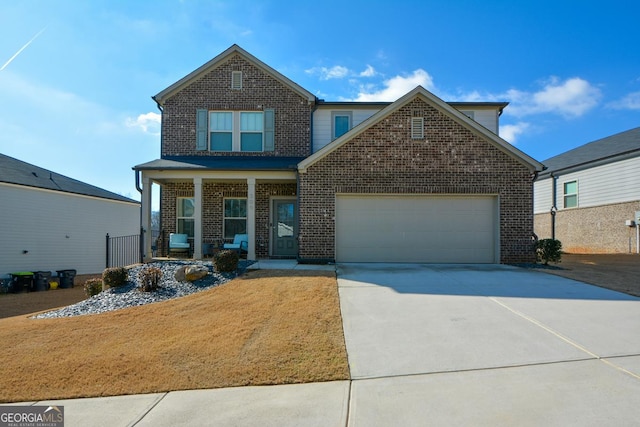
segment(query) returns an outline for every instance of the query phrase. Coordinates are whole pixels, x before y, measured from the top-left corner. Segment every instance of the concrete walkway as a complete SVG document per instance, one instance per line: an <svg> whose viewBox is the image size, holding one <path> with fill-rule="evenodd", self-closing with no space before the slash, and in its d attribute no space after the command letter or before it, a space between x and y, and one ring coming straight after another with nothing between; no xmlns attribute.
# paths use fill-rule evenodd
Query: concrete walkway
<svg viewBox="0 0 640 427"><path fill-rule="evenodd" d="M640 407L640 299L544 273L498 265L440 265L344 264L337 267L342 314L352 381L188 391L144 395L42 402L38 405L64 405L67 426L332 426L501 426L569 426L638 425Z"/></svg>

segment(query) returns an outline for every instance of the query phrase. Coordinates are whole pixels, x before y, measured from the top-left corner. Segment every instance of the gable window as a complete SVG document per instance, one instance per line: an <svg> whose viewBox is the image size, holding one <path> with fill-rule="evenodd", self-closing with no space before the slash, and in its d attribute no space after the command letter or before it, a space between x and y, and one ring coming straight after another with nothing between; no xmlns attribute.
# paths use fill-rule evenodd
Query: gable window
<svg viewBox="0 0 640 427"><path fill-rule="evenodd" d="M338 138L350 130L352 126L352 112L332 112L332 140Z"/></svg>
<svg viewBox="0 0 640 427"><path fill-rule="evenodd" d="M224 200L223 235L225 239L233 239L236 234L246 234L247 230L246 228L247 210L247 198L225 198Z"/></svg>
<svg viewBox="0 0 640 427"><path fill-rule="evenodd" d="M194 198L180 197L177 200L177 213L176 211L177 224L176 229L178 233L182 234L186 234L193 239L194 235Z"/></svg>
<svg viewBox="0 0 640 427"><path fill-rule="evenodd" d="M196 117L196 150L200 151L233 152L253 152L274 151L274 109L266 109L262 111L217 111L197 110Z"/></svg>
<svg viewBox="0 0 640 427"><path fill-rule="evenodd" d="M571 181L563 183L564 197L564 208L572 208L578 206L578 188L577 181Z"/></svg>
<svg viewBox="0 0 640 427"><path fill-rule="evenodd" d="M231 89L239 90L242 89L242 71L232 71Z"/></svg>
<svg viewBox="0 0 640 427"><path fill-rule="evenodd" d="M414 139L423 139L424 137L424 118L422 117L412 117L411 120L411 138Z"/></svg>

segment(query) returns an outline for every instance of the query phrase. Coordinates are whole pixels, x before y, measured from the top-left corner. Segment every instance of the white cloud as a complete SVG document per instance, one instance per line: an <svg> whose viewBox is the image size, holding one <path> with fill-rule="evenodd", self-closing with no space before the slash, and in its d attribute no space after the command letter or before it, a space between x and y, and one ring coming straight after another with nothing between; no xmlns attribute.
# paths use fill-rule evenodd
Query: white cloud
<svg viewBox="0 0 640 427"><path fill-rule="evenodd" d="M533 93L512 89L501 96L512 104L504 112L516 116L523 116L548 113L558 114L567 118L580 117L596 106L601 98L600 90L587 81L578 77L570 78L562 82L556 77L552 77L541 90Z"/></svg>
<svg viewBox="0 0 640 427"><path fill-rule="evenodd" d="M628 94L622 98L616 101L609 103L608 107L615 109L622 110L640 110L640 92L634 92Z"/></svg>
<svg viewBox="0 0 640 427"><path fill-rule="evenodd" d="M374 91L370 85L361 87L360 92L355 100L362 102L385 101L394 101L412 90L419 85L430 91L434 90L433 78L423 69L418 69L408 76L396 76L383 82L384 88Z"/></svg>
<svg viewBox="0 0 640 427"><path fill-rule="evenodd" d="M501 125L499 131L501 137L512 144L515 144L519 135L523 133L529 128L530 124L526 122L520 122L513 124Z"/></svg>
<svg viewBox="0 0 640 427"><path fill-rule="evenodd" d="M128 117L125 121L126 126L132 128L139 128L145 133L151 134L156 136L160 134L161 114L153 112L150 112L145 114L141 114L135 119Z"/></svg>
<svg viewBox="0 0 640 427"><path fill-rule="evenodd" d="M330 68L324 67L316 67L309 69L305 70L306 73L313 75L319 75L321 80L327 80L337 78L343 78L349 75L350 72L348 68L343 66L337 65Z"/></svg>
<svg viewBox="0 0 640 427"><path fill-rule="evenodd" d="M375 69L370 65L367 65L366 69L359 74L360 77L372 77L377 74L376 73Z"/></svg>

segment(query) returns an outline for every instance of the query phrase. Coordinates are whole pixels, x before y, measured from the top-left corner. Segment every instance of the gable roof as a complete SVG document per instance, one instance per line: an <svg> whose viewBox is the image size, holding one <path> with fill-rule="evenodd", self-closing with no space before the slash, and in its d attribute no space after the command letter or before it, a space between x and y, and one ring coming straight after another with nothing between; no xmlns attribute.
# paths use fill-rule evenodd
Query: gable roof
<svg viewBox="0 0 640 427"><path fill-rule="evenodd" d="M298 164L299 171L304 172L307 168L348 142L355 137L392 114L416 98L419 97L449 117L492 143L495 147L519 161L533 171L540 171L544 168L542 164L518 149L497 135L463 114L459 111L421 86L417 87L341 136L325 146Z"/></svg>
<svg viewBox="0 0 640 427"><path fill-rule="evenodd" d="M30 187L57 191L125 202L139 204L134 200L62 175L56 173L2 154L0 154L0 183L6 183Z"/></svg>
<svg viewBox="0 0 640 427"><path fill-rule="evenodd" d="M234 44L226 50L178 81L152 97L159 105L163 105L164 101L194 81L200 78L224 62L229 57L234 54L239 54L246 60L255 66L290 88L304 98L311 102L316 102L316 96L311 93L266 64L247 52L236 44Z"/></svg>
<svg viewBox="0 0 640 427"><path fill-rule="evenodd" d="M584 169L595 166L625 159L626 158L640 156L640 127L629 130L591 142L548 159L543 162L547 168L540 177L549 175L553 172Z"/></svg>

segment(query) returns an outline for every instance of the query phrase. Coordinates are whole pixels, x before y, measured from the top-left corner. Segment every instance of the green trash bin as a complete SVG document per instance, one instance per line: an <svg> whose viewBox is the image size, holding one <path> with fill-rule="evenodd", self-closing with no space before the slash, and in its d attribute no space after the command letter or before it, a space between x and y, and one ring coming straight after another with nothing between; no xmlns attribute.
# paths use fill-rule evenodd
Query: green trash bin
<svg viewBox="0 0 640 427"><path fill-rule="evenodd" d="M12 278L11 285L11 292L18 293L31 290L33 286L33 280L34 276L33 272L18 272L10 274Z"/></svg>

